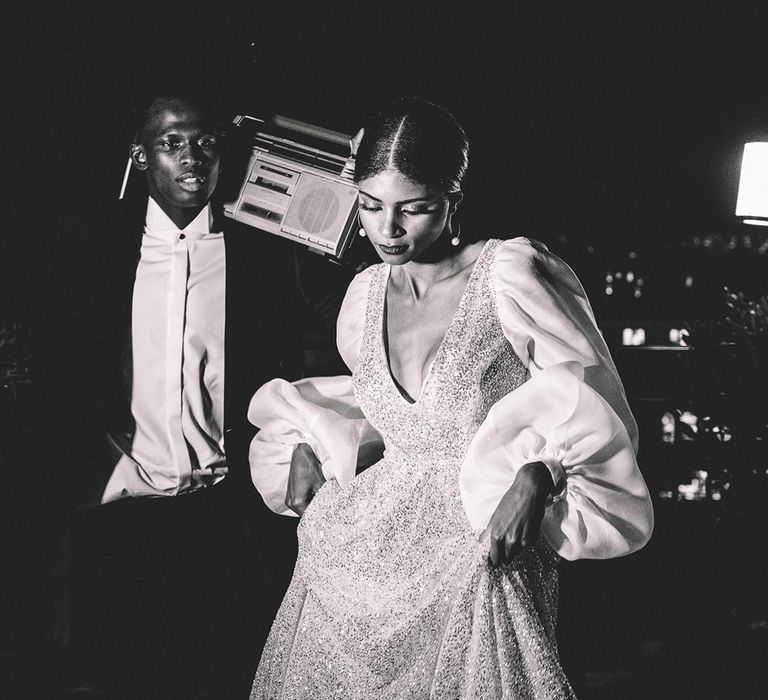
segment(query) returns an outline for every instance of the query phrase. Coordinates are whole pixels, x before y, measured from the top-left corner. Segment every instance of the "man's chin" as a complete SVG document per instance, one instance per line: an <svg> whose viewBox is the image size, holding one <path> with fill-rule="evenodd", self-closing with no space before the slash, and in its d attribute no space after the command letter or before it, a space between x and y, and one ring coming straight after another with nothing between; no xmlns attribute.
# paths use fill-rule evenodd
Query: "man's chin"
<svg viewBox="0 0 768 700"><path fill-rule="evenodd" d="M213 193L204 188L196 191L185 191L178 193L176 200L177 206L184 208L203 207L208 203L212 194Z"/></svg>

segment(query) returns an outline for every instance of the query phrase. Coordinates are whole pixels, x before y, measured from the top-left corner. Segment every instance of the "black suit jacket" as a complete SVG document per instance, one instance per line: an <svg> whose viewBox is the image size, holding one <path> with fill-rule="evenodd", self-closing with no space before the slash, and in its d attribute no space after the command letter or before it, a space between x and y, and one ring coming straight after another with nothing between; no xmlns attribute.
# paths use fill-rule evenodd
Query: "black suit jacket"
<svg viewBox="0 0 768 700"><path fill-rule="evenodd" d="M73 506L96 504L117 459L106 438L107 434L118 444L130 444L134 428L130 411L132 367L130 337L132 296L147 208L146 198L112 202L68 217L61 231L61 252L57 265L55 310L49 347L51 358L52 487ZM225 447L229 472L226 478L239 492L255 494L248 470L247 447L256 429L247 422L247 406L253 391L273 377L296 378L300 372L303 303L296 279L296 244L243 225L221 216L226 252L225 389Z"/></svg>

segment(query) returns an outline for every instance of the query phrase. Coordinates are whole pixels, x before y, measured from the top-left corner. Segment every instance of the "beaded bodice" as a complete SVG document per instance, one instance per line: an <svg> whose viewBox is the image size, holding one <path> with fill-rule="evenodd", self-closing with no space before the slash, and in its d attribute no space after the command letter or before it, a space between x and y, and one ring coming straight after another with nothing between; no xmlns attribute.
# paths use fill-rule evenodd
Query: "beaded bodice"
<svg viewBox="0 0 768 700"><path fill-rule="evenodd" d="M383 335L386 292L390 267L380 263L372 271L362 342L353 380L355 394L367 418L383 437L388 451L396 451L411 459L461 459L477 429L492 405L527 379L527 371L504 335L498 316L490 272L495 252L501 240L490 240L485 245L473 268L458 307L441 342L418 399L413 403L404 398L392 378L385 350Z"/></svg>

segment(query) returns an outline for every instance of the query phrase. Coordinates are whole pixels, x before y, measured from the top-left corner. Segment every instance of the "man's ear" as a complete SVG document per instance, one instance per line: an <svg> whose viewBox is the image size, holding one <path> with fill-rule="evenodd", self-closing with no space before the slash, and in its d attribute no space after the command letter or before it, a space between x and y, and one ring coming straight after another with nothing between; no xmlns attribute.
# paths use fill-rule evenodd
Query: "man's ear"
<svg viewBox="0 0 768 700"><path fill-rule="evenodd" d="M148 163L145 148L141 145L135 143L131 145L129 150L130 158L135 168L140 171L144 171L148 169Z"/></svg>

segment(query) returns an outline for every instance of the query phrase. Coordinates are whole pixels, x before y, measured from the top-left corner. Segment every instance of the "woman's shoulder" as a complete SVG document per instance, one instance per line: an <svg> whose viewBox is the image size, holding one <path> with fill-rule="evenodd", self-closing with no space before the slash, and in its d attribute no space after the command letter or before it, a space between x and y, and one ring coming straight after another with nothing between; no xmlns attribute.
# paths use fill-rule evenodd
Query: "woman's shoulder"
<svg viewBox="0 0 768 700"><path fill-rule="evenodd" d="M370 289L375 275L379 275L384 268L384 263L370 264L354 276L347 290L338 315L336 332L337 344L341 356L350 370L354 370L363 333Z"/></svg>
<svg viewBox="0 0 768 700"><path fill-rule="evenodd" d="M358 279L363 280L369 279L373 276L380 273L387 265L383 262L379 262L377 263L372 263L368 264L358 271L353 279L353 281Z"/></svg>
<svg viewBox="0 0 768 700"><path fill-rule="evenodd" d="M377 276L381 274L385 266L384 263L375 263L367 266L355 274L347 288L342 306L341 313L345 316L356 315L365 308L366 302L372 282Z"/></svg>
<svg viewBox="0 0 768 700"><path fill-rule="evenodd" d="M385 267L383 262L368 265L362 269L356 272L349 285L347 291L347 296L351 295L355 296L367 293L373 279L382 273Z"/></svg>
<svg viewBox="0 0 768 700"><path fill-rule="evenodd" d="M502 260L522 264L529 264L537 259L541 259L558 258L549 249L545 243L529 237L521 236L506 239L492 238L487 241L495 246L495 257Z"/></svg>
<svg viewBox="0 0 768 700"><path fill-rule="evenodd" d="M556 255L550 251L546 244L535 239L521 236L507 239L489 239L495 246L493 253L492 275L498 282L523 286L528 282L538 283L555 275L561 275L566 271L567 265Z"/></svg>

